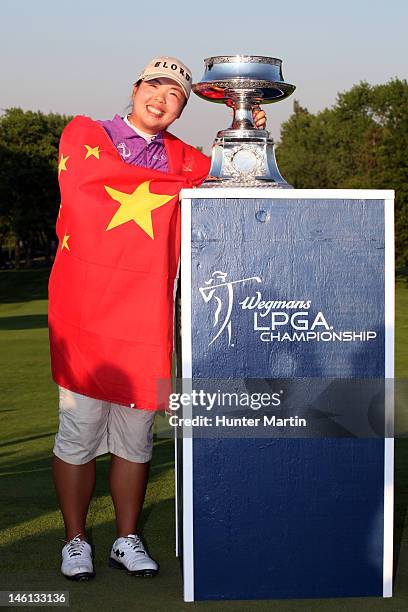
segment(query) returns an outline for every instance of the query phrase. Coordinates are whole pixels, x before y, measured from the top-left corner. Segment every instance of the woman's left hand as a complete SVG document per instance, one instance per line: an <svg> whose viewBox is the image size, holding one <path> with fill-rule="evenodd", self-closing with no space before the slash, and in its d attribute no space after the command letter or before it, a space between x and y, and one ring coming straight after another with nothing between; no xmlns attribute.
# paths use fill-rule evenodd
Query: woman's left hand
<svg viewBox="0 0 408 612"><path fill-rule="evenodd" d="M255 124L258 129L265 129L266 123L266 116L265 111L262 110L259 106L255 106L253 109L253 119Z"/></svg>

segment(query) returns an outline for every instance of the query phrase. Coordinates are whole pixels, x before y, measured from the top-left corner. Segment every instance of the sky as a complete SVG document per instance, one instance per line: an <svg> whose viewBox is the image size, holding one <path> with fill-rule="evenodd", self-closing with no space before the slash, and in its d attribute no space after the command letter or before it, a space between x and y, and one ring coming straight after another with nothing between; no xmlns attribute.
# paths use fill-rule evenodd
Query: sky
<svg viewBox="0 0 408 612"><path fill-rule="evenodd" d="M337 94L364 80L372 84L384 83L393 77L408 78L408 0L344 0L340 3L329 0L293 0L245 2L212 0L171 2L123 0L116 2L101 0L0 0L0 109L17 106L27 110L87 115L95 119L106 119L126 112L133 82L152 57L166 55L179 57L193 70L193 82L200 81L204 71L204 58L216 55L250 54L282 58L284 80L297 86L295 93L285 100L265 106L269 130L275 140L279 140L280 126L291 115L295 98L312 113L334 105ZM192 94L188 106L170 131L184 140L209 152L217 131L229 127L231 116L227 107L205 101Z"/></svg>

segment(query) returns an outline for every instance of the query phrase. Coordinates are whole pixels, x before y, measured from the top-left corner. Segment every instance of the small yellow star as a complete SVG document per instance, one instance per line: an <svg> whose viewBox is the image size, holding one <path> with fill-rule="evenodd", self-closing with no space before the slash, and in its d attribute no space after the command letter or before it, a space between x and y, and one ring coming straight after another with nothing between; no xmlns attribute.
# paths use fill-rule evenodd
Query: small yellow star
<svg viewBox="0 0 408 612"><path fill-rule="evenodd" d="M92 156L96 157L99 161L100 150L99 152L99 146L93 147L93 148L90 146L85 144L84 146L87 150L87 152L85 156L85 160Z"/></svg>
<svg viewBox="0 0 408 612"><path fill-rule="evenodd" d="M150 192L149 187L151 181L146 181L142 183L130 194L122 192L105 185L105 188L110 197L120 203L120 206L112 218L106 230L107 231L127 222L132 220L145 232L154 240L154 235L152 221L152 211L162 206L174 198L176 194L171 195L159 194L154 194Z"/></svg>
<svg viewBox="0 0 408 612"><path fill-rule="evenodd" d="M69 252L70 250L70 248L68 244L68 241L70 237L70 235L69 235L65 232L62 243L60 251L61 250L62 251L65 247Z"/></svg>
<svg viewBox="0 0 408 612"><path fill-rule="evenodd" d="M58 167L58 177L63 170L65 171L67 170L66 165L66 163L70 156L66 156L65 158L61 152L61 156Z"/></svg>

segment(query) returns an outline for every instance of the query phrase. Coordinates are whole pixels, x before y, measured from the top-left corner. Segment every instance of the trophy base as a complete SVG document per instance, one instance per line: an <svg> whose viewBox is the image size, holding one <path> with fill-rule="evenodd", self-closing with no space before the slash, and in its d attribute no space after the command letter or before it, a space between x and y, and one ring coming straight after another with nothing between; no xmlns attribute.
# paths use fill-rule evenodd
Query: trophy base
<svg viewBox="0 0 408 612"><path fill-rule="evenodd" d="M278 169L275 156L275 147L273 141L265 130L230 130L219 131L213 146L211 168L208 178L202 183L202 187L239 187L292 188L281 175Z"/></svg>

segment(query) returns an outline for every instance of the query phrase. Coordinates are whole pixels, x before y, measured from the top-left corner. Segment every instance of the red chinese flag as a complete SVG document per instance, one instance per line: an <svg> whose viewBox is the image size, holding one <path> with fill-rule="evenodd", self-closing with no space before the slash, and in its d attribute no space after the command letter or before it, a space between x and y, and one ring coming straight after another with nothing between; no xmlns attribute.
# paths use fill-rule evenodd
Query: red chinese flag
<svg viewBox="0 0 408 612"><path fill-rule="evenodd" d="M164 136L171 173L130 166L124 162L102 126L86 117L77 117L65 128L60 142L59 173L61 204L57 222L59 245L49 282L49 322L52 374L56 383L81 394L111 402L147 409L158 409L158 381L170 378L173 343L174 290L178 267L180 243L180 219L179 192L182 187L198 185L209 172L209 159L166 132Z"/></svg>

